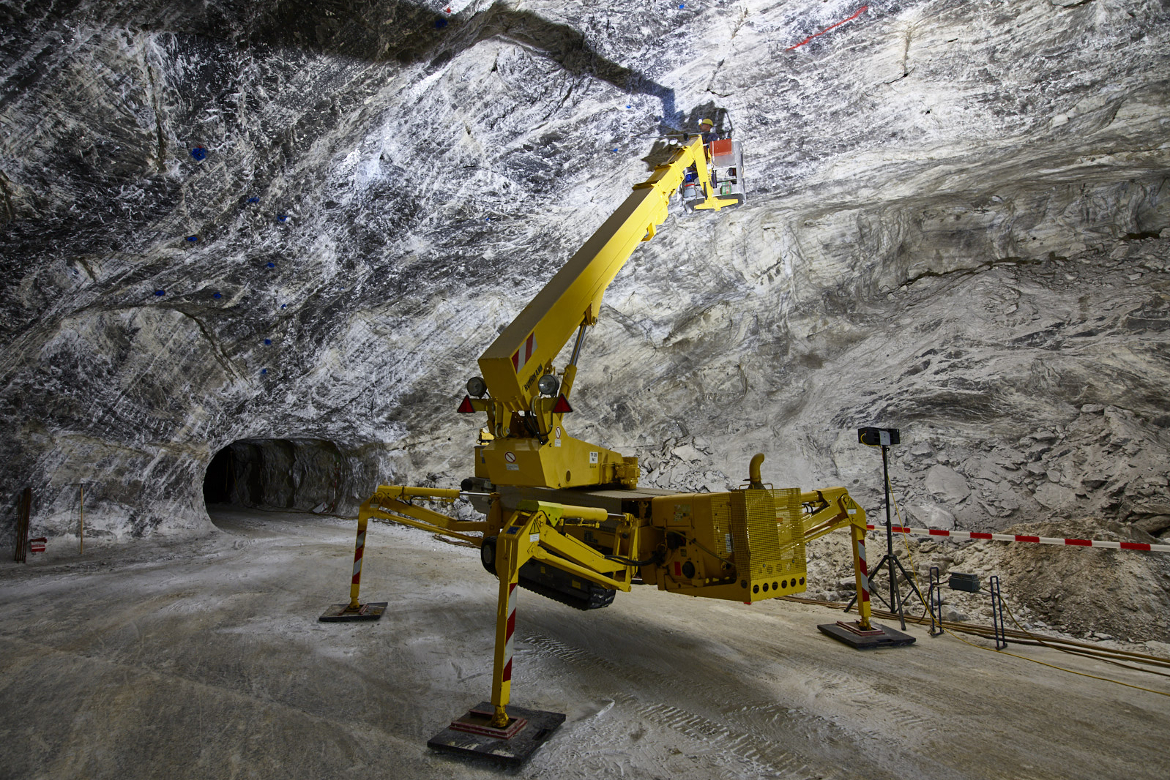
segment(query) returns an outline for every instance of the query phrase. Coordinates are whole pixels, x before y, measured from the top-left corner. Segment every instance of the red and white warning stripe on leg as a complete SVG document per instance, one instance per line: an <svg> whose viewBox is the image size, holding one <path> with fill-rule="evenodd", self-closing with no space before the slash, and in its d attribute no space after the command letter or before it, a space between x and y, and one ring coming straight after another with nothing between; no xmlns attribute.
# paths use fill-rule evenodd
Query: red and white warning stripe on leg
<svg viewBox="0 0 1170 780"><path fill-rule="evenodd" d="M857 542L858 562L862 595L862 602L870 602L870 589L867 564L866 560L865 543L864 538L859 538Z"/></svg>
<svg viewBox="0 0 1170 780"><path fill-rule="evenodd" d="M528 336L524 345L516 352L512 356L512 361L514 369L517 373L522 369L531 358L536 349L537 345L534 332Z"/></svg>
<svg viewBox="0 0 1170 780"><path fill-rule="evenodd" d="M359 584L360 580L362 566L362 562L366 532L364 531L358 533L355 548L355 554L352 578L352 584Z"/></svg>
<svg viewBox="0 0 1170 780"><path fill-rule="evenodd" d="M505 648L504 653L504 666L502 676L502 682L510 682L512 674L513 639L516 617L516 593L517 583L513 582L509 585L509 590Z"/></svg>
<svg viewBox="0 0 1170 780"><path fill-rule="evenodd" d="M957 539L988 540L1011 542L1024 542L1063 546L1084 547L1159 552L1170 552L1170 544L1153 544L1089 539L1041 537L1037 536L990 533L907 527L894 525L891 530L895 533L900 533ZM882 530L883 526L867 525L868 530Z"/></svg>

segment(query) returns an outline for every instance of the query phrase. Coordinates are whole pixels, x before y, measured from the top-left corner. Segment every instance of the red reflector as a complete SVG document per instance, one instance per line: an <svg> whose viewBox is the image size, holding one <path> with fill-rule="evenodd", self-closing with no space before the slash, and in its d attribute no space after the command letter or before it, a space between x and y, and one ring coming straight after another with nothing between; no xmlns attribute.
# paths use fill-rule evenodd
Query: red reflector
<svg viewBox="0 0 1170 780"><path fill-rule="evenodd" d="M560 414L569 413L573 411L569 403L563 394L560 393L552 411L555 413Z"/></svg>
<svg viewBox="0 0 1170 780"><path fill-rule="evenodd" d="M469 396L465 396L457 410L458 413L472 413L475 411L473 407Z"/></svg>

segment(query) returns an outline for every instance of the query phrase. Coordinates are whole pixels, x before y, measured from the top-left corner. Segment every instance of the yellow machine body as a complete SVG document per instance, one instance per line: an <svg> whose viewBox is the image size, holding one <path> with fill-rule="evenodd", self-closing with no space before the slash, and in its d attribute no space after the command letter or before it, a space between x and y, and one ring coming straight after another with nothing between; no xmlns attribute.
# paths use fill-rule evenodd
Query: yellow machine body
<svg viewBox="0 0 1170 780"><path fill-rule="evenodd" d="M554 488L564 488L617 483L627 487L635 487L640 473L636 458L623 456L617 452L568 436L557 423L553 428L553 435L545 445L532 438L499 438L475 448L475 474L497 485L530 485Z"/></svg>
<svg viewBox="0 0 1170 780"><path fill-rule="evenodd" d="M799 490L745 490L718 493L680 494L652 500L652 534L643 534L643 559L654 552L646 549L649 540L657 541L665 550L661 562L642 567L642 579L658 584L659 589L687 595L740 601L750 603L806 590L806 563Z"/></svg>

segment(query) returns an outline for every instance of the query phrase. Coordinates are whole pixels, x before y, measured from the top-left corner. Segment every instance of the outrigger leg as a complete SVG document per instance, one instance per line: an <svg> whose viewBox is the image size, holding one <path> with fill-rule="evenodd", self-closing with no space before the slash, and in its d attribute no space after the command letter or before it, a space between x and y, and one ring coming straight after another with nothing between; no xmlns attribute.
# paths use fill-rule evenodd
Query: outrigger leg
<svg viewBox="0 0 1170 780"><path fill-rule="evenodd" d="M349 603L330 605L318 620L326 622L335 622L359 620L378 620L387 608L389 602L378 602L362 604L359 601L360 582L368 519L371 513L370 500L366 500L361 507L359 514L355 547L355 552Z"/></svg>
<svg viewBox="0 0 1170 780"><path fill-rule="evenodd" d="M855 599L858 606L859 620L850 622L839 621L835 623L818 625L818 629L825 634L858 649L867 649L908 645L916 642L914 637L891 628L872 625L871 618L870 587L865 551L866 531L864 520L850 523L851 540L855 567Z"/></svg>
<svg viewBox="0 0 1170 780"><path fill-rule="evenodd" d="M567 719L564 714L514 707L508 712L512 672L513 640L516 621L516 608L520 567L531 557L532 549L537 546L542 522L542 512L517 512L500 534L496 554L496 570L499 577L499 589L491 702L481 702L428 741L428 746L443 751L484 756L512 764L522 764Z"/></svg>

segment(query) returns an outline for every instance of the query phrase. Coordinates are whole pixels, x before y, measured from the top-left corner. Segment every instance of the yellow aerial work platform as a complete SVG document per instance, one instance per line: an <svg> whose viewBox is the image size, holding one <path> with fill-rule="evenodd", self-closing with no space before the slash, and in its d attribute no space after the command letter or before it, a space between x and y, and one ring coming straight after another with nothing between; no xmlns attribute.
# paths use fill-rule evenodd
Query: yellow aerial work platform
<svg viewBox="0 0 1170 780"><path fill-rule="evenodd" d="M427 744L437 748L481 754L509 761L523 761L564 720L564 715L510 707L517 591L520 586L579 609L605 608L617 593L645 583L673 593L753 603L806 590L805 544L836 529L849 528L853 542L860 620L848 630L872 634L864 552L866 515L843 488L810 491L766 487L760 475L763 454L753 457L743 489L714 493L684 493L638 488L638 459L570 436L565 422L585 334L596 323L604 292L640 242L651 239L666 217L670 197L681 191L689 211L717 211L743 204L742 153L729 141L706 144L696 135L680 145L670 161L654 170L485 351L478 363L483 375L470 379L459 412L487 414L474 454L474 474L458 490L382 486L360 507L350 604L335 606L323 619L361 619L384 605L364 605L358 600L365 535L370 517L397 522L477 544L485 568L500 578L491 698L457 719ZM450 505L461 498L470 500L483 519L462 522L426 504ZM718 152L725 183L733 170L738 189L720 185L712 151ZM553 363L576 334L568 364L558 369Z"/></svg>

